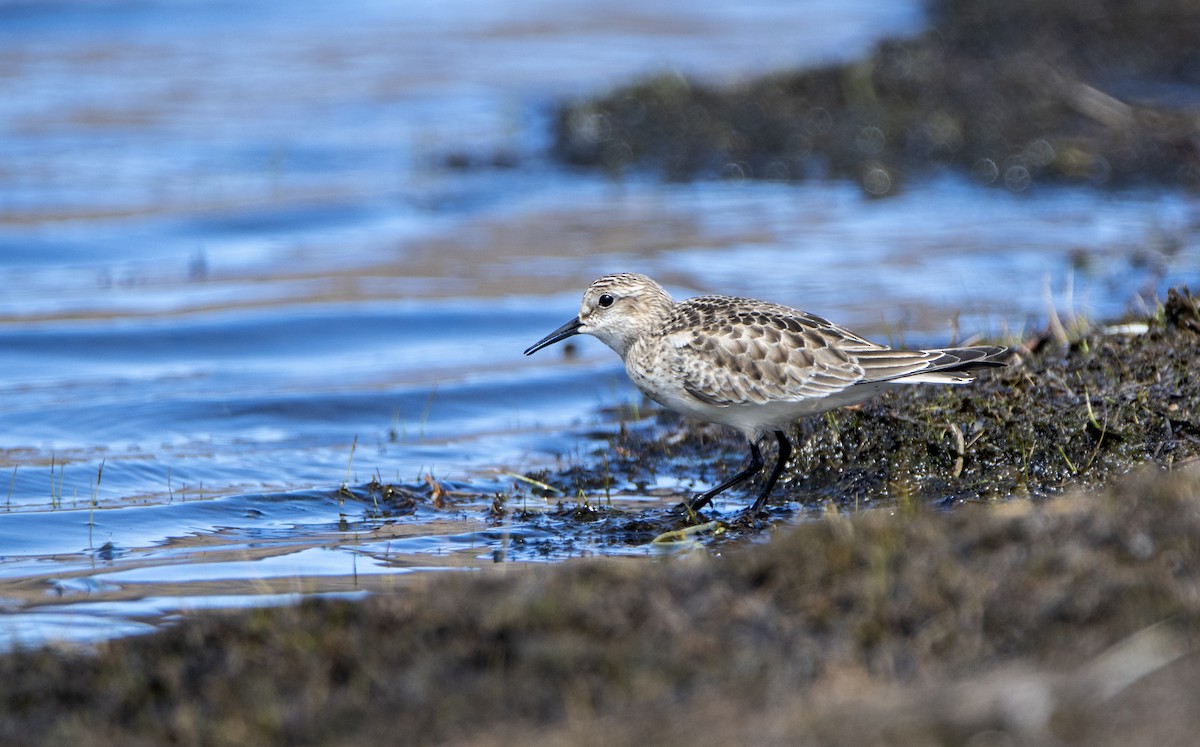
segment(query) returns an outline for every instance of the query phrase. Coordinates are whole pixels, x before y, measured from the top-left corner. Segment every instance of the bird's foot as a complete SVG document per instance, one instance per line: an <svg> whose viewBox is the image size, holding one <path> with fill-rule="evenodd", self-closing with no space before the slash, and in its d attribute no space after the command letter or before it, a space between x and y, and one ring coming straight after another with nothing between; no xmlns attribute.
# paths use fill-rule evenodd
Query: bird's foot
<svg viewBox="0 0 1200 747"><path fill-rule="evenodd" d="M771 513L764 504L758 503L754 503L738 512L733 519L729 521L729 525L748 529L759 529L770 523Z"/></svg>
<svg viewBox="0 0 1200 747"><path fill-rule="evenodd" d="M700 523L707 520L705 516L701 513L701 510L707 502L697 504L696 498L681 502L674 506L669 510L671 514L678 515L682 519L691 523Z"/></svg>

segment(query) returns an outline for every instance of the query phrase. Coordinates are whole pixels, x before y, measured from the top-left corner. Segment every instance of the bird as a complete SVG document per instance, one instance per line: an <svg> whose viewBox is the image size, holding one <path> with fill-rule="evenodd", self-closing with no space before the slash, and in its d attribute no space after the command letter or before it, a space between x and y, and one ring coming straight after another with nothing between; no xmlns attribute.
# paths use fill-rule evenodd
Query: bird
<svg viewBox="0 0 1200 747"><path fill-rule="evenodd" d="M523 351L527 356L574 335L587 334L599 339L620 356L630 379L646 396L668 409L695 419L732 427L750 442L750 462L733 476L680 504L690 512L699 512L718 495L760 473L765 465L759 444L771 433L779 444L776 460L753 503L743 511L752 517L760 516L793 451L788 432L797 419L865 401L890 389L915 384L965 384L973 381L975 370L1006 366L1010 350L1003 346L986 345L925 349L897 349L870 341L819 316L786 306L754 299L715 295L699 296L676 302L660 284L642 273L619 273L600 276L584 291L578 315Z"/></svg>

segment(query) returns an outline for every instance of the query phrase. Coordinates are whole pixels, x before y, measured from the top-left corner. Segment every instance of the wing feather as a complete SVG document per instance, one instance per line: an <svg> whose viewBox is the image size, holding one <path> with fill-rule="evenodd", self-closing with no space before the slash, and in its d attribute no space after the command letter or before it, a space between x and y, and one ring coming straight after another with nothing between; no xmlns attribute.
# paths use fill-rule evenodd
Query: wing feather
<svg viewBox="0 0 1200 747"><path fill-rule="evenodd" d="M718 406L824 398L850 387L864 379L864 369L841 347L875 349L879 347L822 319L784 306L719 297L700 297L680 303L666 329L675 342L671 367L682 379L685 390L701 401Z"/></svg>
<svg viewBox="0 0 1200 747"><path fill-rule="evenodd" d="M961 383L971 380L971 375L955 375L980 368L1002 366L1006 348L990 346L921 350L897 350L869 341L818 316L776 304L718 296L696 297L677 304L662 332L672 340L669 368L680 378L687 393L710 405L723 406L818 399L832 396L858 385L880 382L915 383L922 381Z"/></svg>

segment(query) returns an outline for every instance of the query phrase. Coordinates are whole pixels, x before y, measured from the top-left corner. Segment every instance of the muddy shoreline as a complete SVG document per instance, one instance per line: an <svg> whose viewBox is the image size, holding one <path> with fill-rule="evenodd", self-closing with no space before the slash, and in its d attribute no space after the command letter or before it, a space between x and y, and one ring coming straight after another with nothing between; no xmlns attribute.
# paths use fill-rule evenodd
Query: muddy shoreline
<svg viewBox="0 0 1200 747"><path fill-rule="evenodd" d="M797 425L798 449L764 525L712 524L656 561L609 558L545 565L499 563L472 573L430 574L362 601L312 601L290 607L185 615L161 633L106 642L90 650L51 647L0 654L0 742L7 744L503 744L712 744L738 742L838 745L1191 743L1200 724L1193 700L1200 683L1200 319L1195 298L1179 288L1149 317L1055 326L1039 337L1014 340L1015 364L968 387L916 388ZM860 65L789 74L719 93L674 78L638 84L607 99L563 108L558 156L569 162L610 169L659 168L667 177L793 178L850 175L870 194L892 194L906 178L941 167L964 169L983 182L1022 191L1042 179L1106 186L1142 182L1194 188L1198 180L1194 116L1156 103L1063 98L1063 91L1111 93L1118 78L1185 78L1195 62L1196 14L1172 4L1149 26L1138 9L1076 18L1079 2L1034 6L967 0L934 6L936 33L884 45ZM742 464L746 445L726 431L646 410L613 414L613 435L601 434L579 463L527 476L563 492L554 521L574 526L574 537L637 545L722 515L686 517L666 507L631 513L605 507L605 490L648 483L648 471L709 480ZM418 503L455 499L432 480L429 485L361 485L350 493L399 520ZM492 502L491 521L537 521L535 484L521 482ZM776 114L801 130L775 127Z"/></svg>

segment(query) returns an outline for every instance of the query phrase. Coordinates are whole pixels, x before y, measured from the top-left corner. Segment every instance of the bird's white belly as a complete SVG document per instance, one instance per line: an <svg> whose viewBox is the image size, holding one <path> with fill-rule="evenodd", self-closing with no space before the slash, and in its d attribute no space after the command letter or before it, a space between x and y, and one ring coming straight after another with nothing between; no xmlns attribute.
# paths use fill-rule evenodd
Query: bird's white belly
<svg viewBox="0 0 1200 747"><path fill-rule="evenodd" d="M772 431L785 429L803 417L862 402L895 385L883 382L858 385L826 397L791 400L780 399L759 403L716 405L701 400L686 391L677 379L637 370L631 367L628 372L631 379L639 389L652 399L667 408L686 416L735 428L753 441Z"/></svg>

